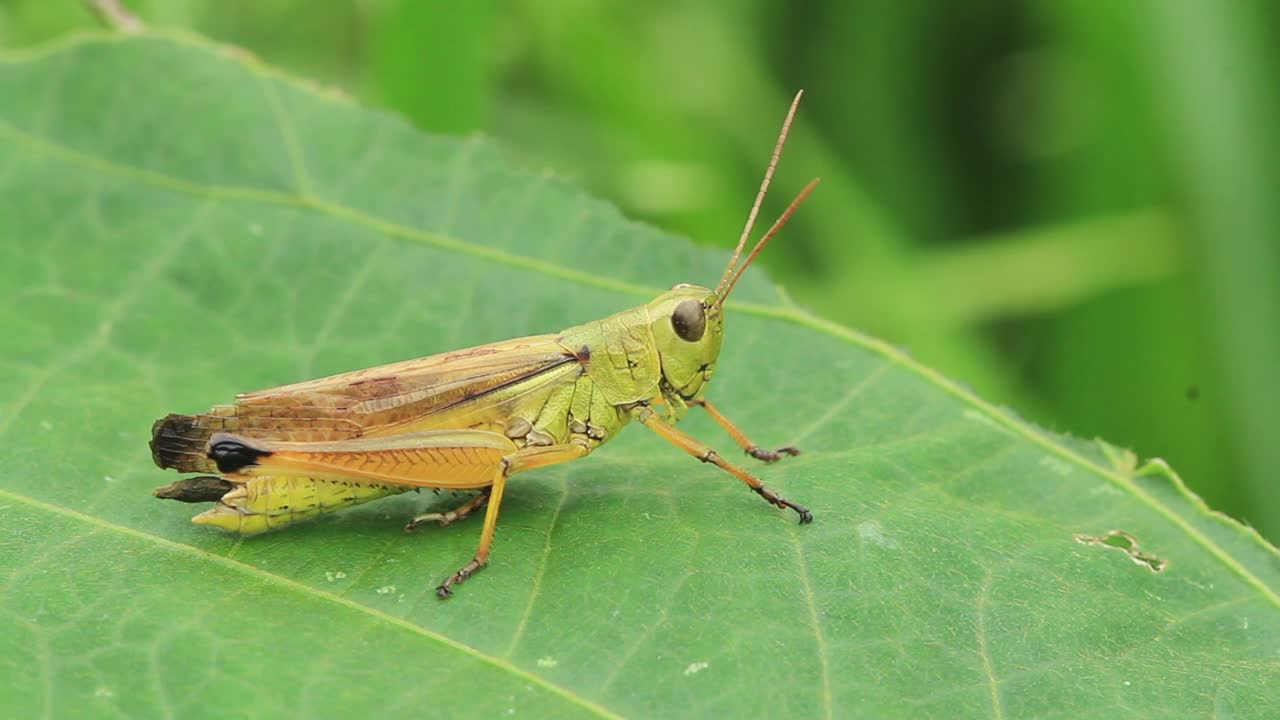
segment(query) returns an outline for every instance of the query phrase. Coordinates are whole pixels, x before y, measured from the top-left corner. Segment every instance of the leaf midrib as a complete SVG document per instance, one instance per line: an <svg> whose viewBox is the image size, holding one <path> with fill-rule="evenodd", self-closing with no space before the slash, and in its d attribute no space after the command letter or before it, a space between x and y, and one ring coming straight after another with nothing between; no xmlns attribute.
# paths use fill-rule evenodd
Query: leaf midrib
<svg viewBox="0 0 1280 720"><path fill-rule="evenodd" d="M659 293L659 289L567 269L555 264L475 244L451 236L423 231L378 217L350 207L306 195L244 187L203 184L95 157L70 147L25 132L5 122L0 122L0 133L82 167L203 198L251 202L314 210L400 239L419 242L589 286L649 299ZM793 323L876 353L976 409L1006 429L1054 455L1103 478L1163 516L1280 610L1280 595L1176 511L1134 483L1131 477L1099 464L1055 442L931 368L925 366L892 345L829 320L821 319L794 307L731 301L725 304L746 314ZM114 35L88 31L30 52L0 54L0 63L17 64L66 47L123 40ZM240 52L232 57L221 51L217 57L239 63L258 77L278 77L323 101L349 104L315 90L312 86ZM153 32L149 36L207 51L227 49L187 33ZM1246 534L1265 551L1280 558L1280 551L1254 530L1220 513L1205 512L1206 517L1217 519ZM1196 499L1171 470L1167 478L1195 510L1200 509ZM276 118L282 138L292 134L278 112ZM306 177L295 155L290 157L296 177Z"/></svg>

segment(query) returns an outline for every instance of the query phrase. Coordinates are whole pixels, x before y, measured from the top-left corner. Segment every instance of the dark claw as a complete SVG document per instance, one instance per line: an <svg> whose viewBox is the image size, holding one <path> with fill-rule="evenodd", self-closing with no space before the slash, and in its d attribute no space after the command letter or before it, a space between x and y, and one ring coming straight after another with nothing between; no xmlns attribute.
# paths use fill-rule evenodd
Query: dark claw
<svg viewBox="0 0 1280 720"><path fill-rule="evenodd" d="M805 507L789 501L778 495L767 487L763 485L751 489L779 509L790 509L798 513L800 524L806 524L813 521L813 514Z"/></svg>
<svg viewBox="0 0 1280 720"><path fill-rule="evenodd" d="M799 516L799 523L803 525L812 522L814 518L813 513L803 506L784 500L781 502L788 508L796 512Z"/></svg>
<svg viewBox="0 0 1280 720"><path fill-rule="evenodd" d="M788 446L780 448L776 450L767 450L759 448L753 448L746 451L749 455L758 460L768 463L775 462L780 459L785 455L792 456L800 455L800 451L796 448Z"/></svg>
<svg viewBox="0 0 1280 720"><path fill-rule="evenodd" d="M450 597L454 594L451 586L465 581L485 566L477 559L473 559L472 561L448 578L437 587L436 591L437 597L443 600Z"/></svg>

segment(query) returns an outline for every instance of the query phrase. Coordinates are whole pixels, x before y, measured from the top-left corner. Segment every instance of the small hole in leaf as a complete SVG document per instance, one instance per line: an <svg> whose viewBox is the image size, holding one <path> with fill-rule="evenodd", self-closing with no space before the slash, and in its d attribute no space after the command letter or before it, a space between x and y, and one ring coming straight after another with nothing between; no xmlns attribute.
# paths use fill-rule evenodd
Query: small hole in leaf
<svg viewBox="0 0 1280 720"><path fill-rule="evenodd" d="M1078 533L1073 536L1076 542L1086 545L1116 549L1125 553L1135 563L1145 567L1151 571L1157 573L1161 572L1167 568L1168 562L1159 556L1140 550L1138 539L1131 534L1121 530L1111 530L1101 535Z"/></svg>
<svg viewBox="0 0 1280 720"><path fill-rule="evenodd" d="M1132 536L1122 531L1111 531L1105 535L1100 540L1102 544L1129 552L1134 551L1138 546L1136 539Z"/></svg>

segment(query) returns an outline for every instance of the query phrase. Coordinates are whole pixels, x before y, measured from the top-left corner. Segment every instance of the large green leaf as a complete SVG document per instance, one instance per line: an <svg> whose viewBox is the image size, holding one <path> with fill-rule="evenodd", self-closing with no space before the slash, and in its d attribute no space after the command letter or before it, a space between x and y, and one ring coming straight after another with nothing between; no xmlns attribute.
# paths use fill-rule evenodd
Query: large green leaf
<svg viewBox="0 0 1280 720"><path fill-rule="evenodd" d="M802 528L711 467L700 465L636 427L588 459L523 476L509 488L493 564L445 603L431 588L472 554L479 527L474 520L405 537L401 522L434 497L400 496L261 538L240 540L188 523L189 507L151 499L148 490L175 477L152 466L146 446L151 420L169 411L199 411L240 391L565 326L628 307L676 281L713 282L725 257L635 224L551 177L515 171L484 140L436 138L265 69L251 59L188 37L92 38L0 63L0 534L0 712L5 716L202 716L475 715L596 716L1278 717L1280 709L1280 557L1255 534L1205 509L1160 462L1142 466L1108 446L1050 435L990 406L893 349L791 307L758 272L749 274L734 306L713 398L763 442L801 444L806 454L759 470L766 480L815 511L817 522ZM691 416L686 429L725 448L732 446L706 417ZM1125 551L1121 537L1089 545L1113 529L1129 533L1141 546Z"/></svg>

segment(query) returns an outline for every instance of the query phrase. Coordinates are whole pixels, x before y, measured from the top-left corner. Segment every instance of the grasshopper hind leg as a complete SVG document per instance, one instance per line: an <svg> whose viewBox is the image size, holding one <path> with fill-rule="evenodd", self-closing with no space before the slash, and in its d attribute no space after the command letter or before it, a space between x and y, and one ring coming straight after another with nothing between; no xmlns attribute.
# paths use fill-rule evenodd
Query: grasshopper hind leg
<svg viewBox="0 0 1280 720"><path fill-rule="evenodd" d="M231 473L235 488L220 498L214 508L194 519L198 523L214 524L243 533L258 532L319 513L418 488L475 489L482 493L446 513L429 513L414 519L410 526L433 520L452 522L484 506L485 514L479 545L473 559L435 588L439 598L450 597L453 586L468 579L488 563L506 479L515 473L579 458L591 452L586 444L574 443L520 448L507 436L480 430L437 430L341 441L304 443L246 438L221 432L210 437L208 452L223 473Z"/></svg>

